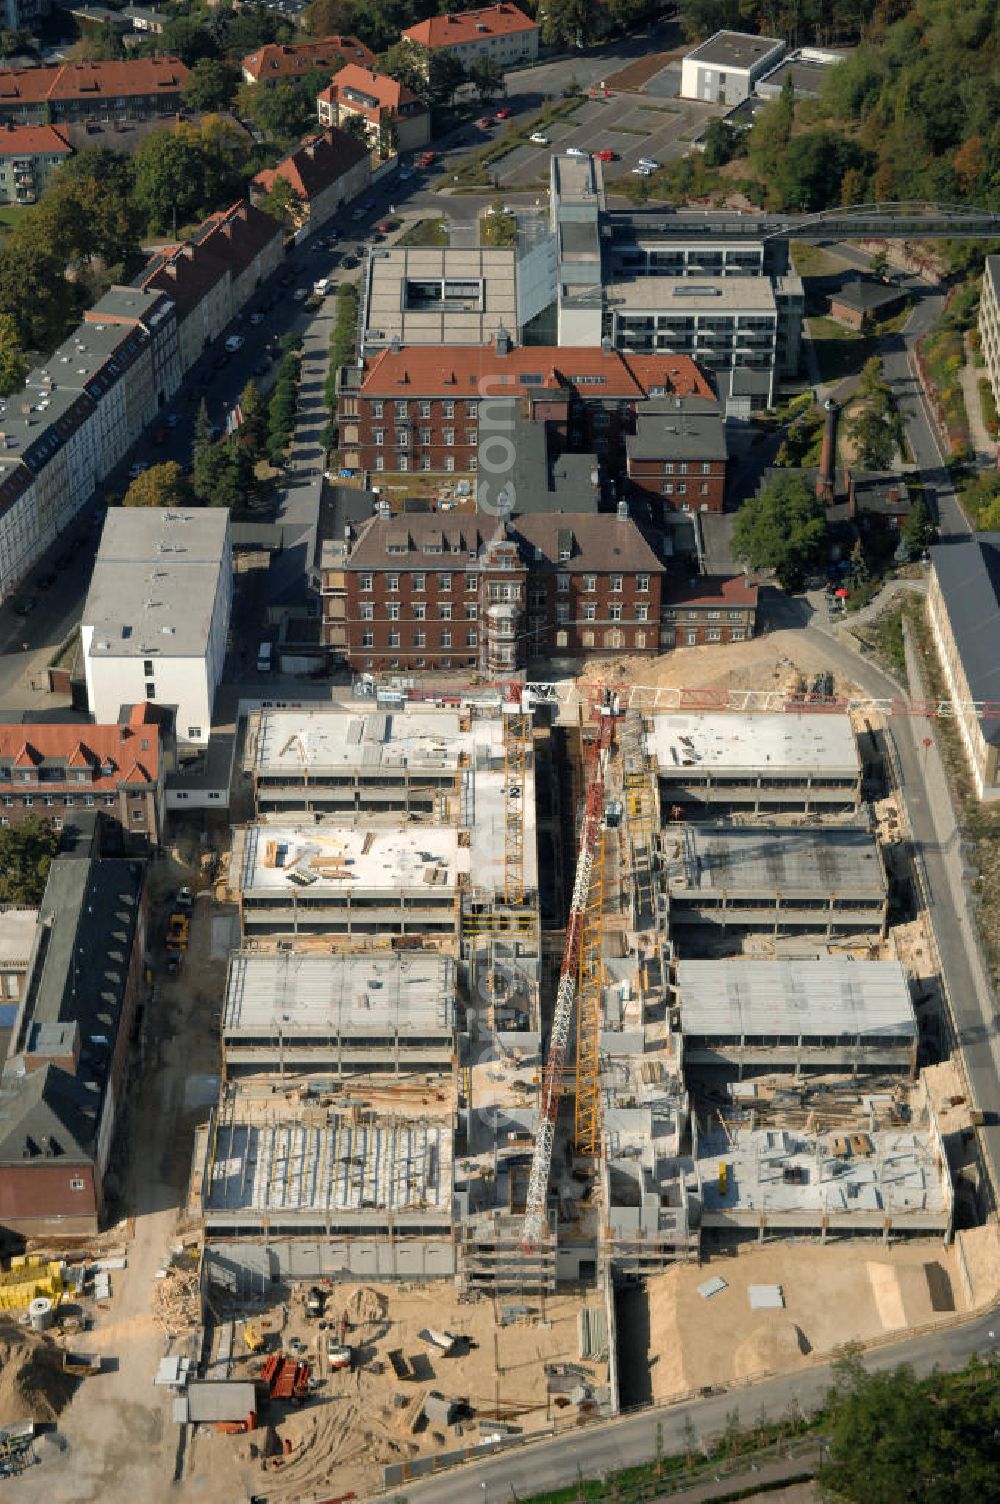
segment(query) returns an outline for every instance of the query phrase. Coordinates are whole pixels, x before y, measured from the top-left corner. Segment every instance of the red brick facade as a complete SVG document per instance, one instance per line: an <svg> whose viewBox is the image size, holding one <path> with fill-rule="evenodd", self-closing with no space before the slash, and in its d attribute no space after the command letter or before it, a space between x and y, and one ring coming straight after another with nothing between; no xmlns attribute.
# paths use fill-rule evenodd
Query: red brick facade
<svg viewBox="0 0 1000 1504"><path fill-rule="evenodd" d="M726 475L726 462L717 460L705 461L629 459L628 472L632 494L645 496L664 508L684 512L705 511L720 512L724 510Z"/></svg>

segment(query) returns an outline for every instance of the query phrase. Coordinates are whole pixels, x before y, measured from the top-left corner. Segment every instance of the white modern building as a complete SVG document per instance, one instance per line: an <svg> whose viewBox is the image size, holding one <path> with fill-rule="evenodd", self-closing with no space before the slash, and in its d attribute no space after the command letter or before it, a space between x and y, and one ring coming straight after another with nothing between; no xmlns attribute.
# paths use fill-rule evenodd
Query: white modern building
<svg viewBox="0 0 1000 1504"><path fill-rule="evenodd" d="M736 105L749 97L757 81L776 67L785 52L785 44L781 40L726 30L720 30L692 50L682 60L681 97L706 102Z"/></svg>
<svg viewBox="0 0 1000 1504"><path fill-rule="evenodd" d="M995 399L1000 402L1000 256L991 255L985 258L979 309L979 330L987 376Z"/></svg>
<svg viewBox="0 0 1000 1504"><path fill-rule="evenodd" d="M120 509L109 511L82 619L82 648L90 710L98 722L116 722L122 705L148 701L174 711L177 740L182 744L204 745L208 742L215 693L223 672L232 597L231 531L228 512L221 510Z"/></svg>
<svg viewBox="0 0 1000 1504"><path fill-rule="evenodd" d="M45 365L30 371L23 391L0 399L0 596L10 595L91 497L97 485L110 473L177 390L181 378L175 305L161 292L114 286L87 314L70 336L48 358Z"/></svg>

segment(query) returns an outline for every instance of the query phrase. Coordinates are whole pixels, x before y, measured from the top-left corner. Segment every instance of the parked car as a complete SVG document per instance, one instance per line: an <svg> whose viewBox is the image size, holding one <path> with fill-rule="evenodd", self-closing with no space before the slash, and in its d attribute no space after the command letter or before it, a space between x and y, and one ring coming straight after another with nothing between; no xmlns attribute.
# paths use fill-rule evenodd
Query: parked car
<svg viewBox="0 0 1000 1504"><path fill-rule="evenodd" d="M541 131L536 131L531 134L529 138L531 143L542 146L548 146L550 143L550 138Z"/></svg>
<svg viewBox="0 0 1000 1504"><path fill-rule="evenodd" d="M344 269L352 270L357 268L360 264L359 257L353 254L348 254L343 259L342 265Z"/></svg>
<svg viewBox="0 0 1000 1504"><path fill-rule="evenodd" d="M512 108L508 106L505 106L497 110L495 117L497 121L506 120L512 117L513 112Z"/></svg>
<svg viewBox="0 0 1000 1504"><path fill-rule="evenodd" d="M611 162L616 160L617 154L611 149L606 147L601 149L597 154L600 161L605 162Z"/></svg>
<svg viewBox="0 0 1000 1504"><path fill-rule="evenodd" d="M315 281L313 285L313 292L320 296L325 295L330 285L329 279L324 277Z"/></svg>
<svg viewBox="0 0 1000 1504"><path fill-rule="evenodd" d="M362 208L367 211L373 210L376 206L376 199L373 197L367 197L362 202Z"/></svg>
<svg viewBox="0 0 1000 1504"><path fill-rule="evenodd" d="M477 125L482 129L488 129L492 127L494 123L494 120L492 116L484 116L477 121Z"/></svg>
<svg viewBox="0 0 1000 1504"><path fill-rule="evenodd" d="M646 167L654 171L659 170L661 164L659 160L649 156L643 156L638 159L638 165L641 167Z"/></svg>
<svg viewBox="0 0 1000 1504"><path fill-rule="evenodd" d="M250 326L257 327L264 321L264 315L260 310L256 310L250 314L249 320Z"/></svg>
<svg viewBox="0 0 1000 1504"><path fill-rule="evenodd" d="M309 296L309 290L306 286L302 286L295 289L293 296L296 302L302 302Z"/></svg>
<svg viewBox="0 0 1000 1504"><path fill-rule="evenodd" d="M407 181L413 176L413 172L411 168L407 167L402 167L399 171L399 177L400 181Z"/></svg>
<svg viewBox="0 0 1000 1504"><path fill-rule="evenodd" d="M34 611L37 605L37 598L33 596L29 596L16 599L12 602L12 608L16 615L22 617L26 617Z"/></svg>
<svg viewBox="0 0 1000 1504"><path fill-rule="evenodd" d="M128 472L130 480L134 480L149 469L149 463L144 460L138 460L131 465Z"/></svg>
<svg viewBox="0 0 1000 1504"><path fill-rule="evenodd" d="M394 221L386 220L377 225L377 231L383 235L391 233L396 227Z"/></svg>
<svg viewBox="0 0 1000 1504"><path fill-rule="evenodd" d="M581 158L586 158L589 154L581 148L574 146L570 146L565 149L565 154L571 156Z"/></svg>
<svg viewBox="0 0 1000 1504"><path fill-rule="evenodd" d="M172 412L167 414L164 421L166 425L169 429L173 429L177 427L179 420L178 414Z"/></svg>
<svg viewBox="0 0 1000 1504"><path fill-rule="evenodd" d="M654 169L647 166L640 165L630 170L632 174L647 177L653 175Z"/></svg>
<svg viewBox="0 0 1000 1504"><path fill-rule="evenodd" d="M231 354L238 352L246 342L243 335L235 334L228 337L225 341L224 349Z"/></svg>
<svg viewBox="0 0 1000 1504"><path fill-rule="evenodd" d="M359 221L365 218L365 210L359 207L352 211L352 220Z"/></svg>

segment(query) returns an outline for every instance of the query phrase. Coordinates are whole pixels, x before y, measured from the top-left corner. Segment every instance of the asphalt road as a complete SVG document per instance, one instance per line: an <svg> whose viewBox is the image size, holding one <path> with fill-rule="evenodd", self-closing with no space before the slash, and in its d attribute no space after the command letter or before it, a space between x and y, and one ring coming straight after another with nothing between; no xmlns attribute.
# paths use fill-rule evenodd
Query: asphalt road
<svg viewBox="0 0 1000 1504"><path fill-rule="evenodd" d="M819 1405L832 1380L831 1367L824 1365L742 1388L734 1387L719 1395L678 1405L652 1408L500 1453L484 1461L466 1465L423 1482L409 1482L395 1491L410 1504L503 1504L514 1499L530 1499L534 1493L650 1461L660 1446L664 1452L679 1451L686 1445L685 1427L689 1421L700 1440L721 1436L733 1411L745 1425L756 1421L762 1412L774 1418L796 1406L806 1411ZM921 1375L938 1368L960 1368L972 1354L994 1347L998 1316L990 1315L932 1334L871 1350L864 1361L871 1370L884 1369L906 1361Z"/></svg>

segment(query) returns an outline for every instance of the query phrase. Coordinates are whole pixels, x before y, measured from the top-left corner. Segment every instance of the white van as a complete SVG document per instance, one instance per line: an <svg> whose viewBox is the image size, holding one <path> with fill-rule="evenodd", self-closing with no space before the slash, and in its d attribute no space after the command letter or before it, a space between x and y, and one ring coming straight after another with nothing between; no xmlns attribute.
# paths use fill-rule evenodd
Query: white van
<svg viewBox="0 0 1000 1504"><path fill-rule="evenodd" d="M257 657L257 671L261 673L268 673L272 670L273 656L273 643L269 641L263 642L259 645Z"/></svg>

